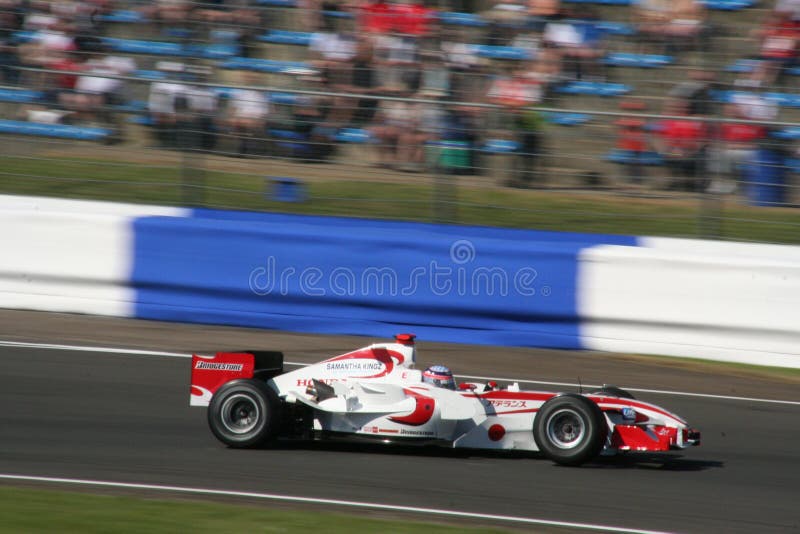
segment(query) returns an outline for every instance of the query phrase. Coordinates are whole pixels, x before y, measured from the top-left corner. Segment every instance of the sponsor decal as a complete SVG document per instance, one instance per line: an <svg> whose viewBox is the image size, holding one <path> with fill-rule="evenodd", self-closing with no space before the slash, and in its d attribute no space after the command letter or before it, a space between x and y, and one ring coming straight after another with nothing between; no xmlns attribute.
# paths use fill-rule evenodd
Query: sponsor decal
<svg viewBox="0 0 800 534"><path fill-rule="evenodd" d="M395 429L390 429L380 428L376 426L366 426L361 428L361 432L365 433L378 434L388 433L395 434L401 432Z"/></svg>
<svg viewBox="0 0 800 534"><path fill-rule="evenodd" d="M385 369L385 365L381 362L376 360L358 359L350 360L327 362L325 365L325 371L335 374L343 374L350 375L354 373L360 373L369 372L375 374L381 373Z"/></svg>
<svg viewBox="0 0 800 534"><path fill-rule="evenodd" d="M244 366L242 363L222 363L214 362L198 361L195 366L195 370L210 370L217 371L240 372L243 370Z"/></svg>
<svg viewBox="0 0 800 534"><path fill-rule="evenodd" d="M489 401L491 405L496 407L511 408L523 408L527 407L527 402L524 400L500 399L490 399Z"/></svg>
<svg viewBox="0 0 800 534"><path fill-rule="evenodd" d="M401 429L399 433L402 435L413 436L420 436L427 437L434 436L434 431L409 430L405 429Z"/></svg>
<svg viewBox="0 0 800 534"><path fill-rule="evenodd" d="M350 376L360 378L378 378L391 373L395 366L395 361L400 365L404 360L403 354L395 351L390 351L382 347L375 347L370 349L361 349L325 361L325 370L330 373Z"/></svg>
<svg viewBox="0 0 800 534"><path fill-rule="evenodd" d="M296 387L305 387L313 384L313 380L311 378L303 379L296 379ZM347 380L343 378L342 379L330 378L324 378L320 379L317 379L318 381L329 385L335 382L347 382Z"/></svg>

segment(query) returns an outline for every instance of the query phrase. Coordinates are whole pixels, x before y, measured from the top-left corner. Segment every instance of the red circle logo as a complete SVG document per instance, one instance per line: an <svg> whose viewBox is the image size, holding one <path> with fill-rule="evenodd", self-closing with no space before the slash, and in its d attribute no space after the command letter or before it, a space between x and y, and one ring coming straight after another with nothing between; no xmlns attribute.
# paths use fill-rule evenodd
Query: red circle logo
<svg viewBox="0 0 800 534"><path fill-rule="evenodd" d="M505 428L499 424L493 424L488 430L488 436L491 441L498 441L503 438L506 432Z"/></svg>

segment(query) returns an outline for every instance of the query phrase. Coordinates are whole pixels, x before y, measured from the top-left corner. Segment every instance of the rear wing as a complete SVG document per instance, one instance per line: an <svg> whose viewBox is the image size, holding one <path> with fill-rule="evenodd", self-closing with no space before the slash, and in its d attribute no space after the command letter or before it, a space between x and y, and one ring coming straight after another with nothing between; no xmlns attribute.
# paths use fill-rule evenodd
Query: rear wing
<svg viewBox="0 0 800 534"><path fill-rule="evenodd" d="M190 384L190 406L208 406L213 395L219 388L229 381L246 378L257 378L265 381L273 377L283 373L283 353L276 351L238 351L234 352L218 352L212 357L196 355L192 355L192 360Z"/></svg>

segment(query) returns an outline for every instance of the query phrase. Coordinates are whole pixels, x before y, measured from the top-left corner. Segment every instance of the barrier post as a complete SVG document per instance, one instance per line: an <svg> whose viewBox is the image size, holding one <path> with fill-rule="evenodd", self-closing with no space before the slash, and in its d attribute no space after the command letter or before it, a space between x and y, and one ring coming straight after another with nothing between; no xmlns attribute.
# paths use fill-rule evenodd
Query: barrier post
<svg viewBox="0 0 800 534"><path fill-rule="evenodd" d="M204 158L201 150L187 147L184 147L182 151L181 176L181 201L184 206L205 206L206 174Z"/></svg>
<svg viewBox="0 0 800 534"><path fill-rule="evenodd" d="M432 216L432 221L440 223L456 223L458 219L457 210L457 178L442 163L442 147L437 147L436 154L433 165L434 186L433 191L432 207L433 211Z"/></svg>

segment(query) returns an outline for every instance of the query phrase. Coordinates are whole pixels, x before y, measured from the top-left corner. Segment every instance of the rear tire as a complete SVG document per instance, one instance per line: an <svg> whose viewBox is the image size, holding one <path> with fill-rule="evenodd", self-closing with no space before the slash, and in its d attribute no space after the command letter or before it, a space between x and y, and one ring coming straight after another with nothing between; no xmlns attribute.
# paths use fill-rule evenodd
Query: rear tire
<svg viewBox="0 0 800 534"><path fill-rule="evenodd" d="M232 448L247 448L262 445L275 438L279 423L280 402L273 390L267 386L265 382L249 379L240 379L224 384L212 397L208 410L208 422L212 433L223 443Z"/></svg>
<svg viewBox="0 0 800 534"><path fill-rule="evenodd" d="M575 394L562 394L545 402L534 420L533 431L536 443L545 456L558 464L570 466L577 466L598 456L604 446L608 431L605 418L597 405L585 397Z"/></svg>

